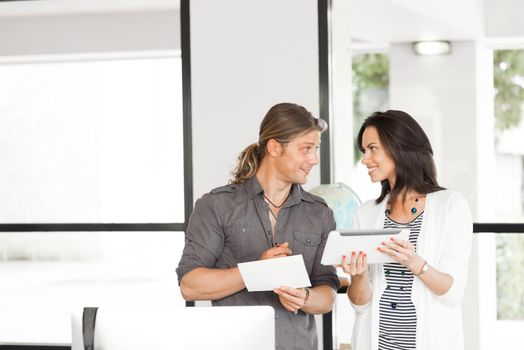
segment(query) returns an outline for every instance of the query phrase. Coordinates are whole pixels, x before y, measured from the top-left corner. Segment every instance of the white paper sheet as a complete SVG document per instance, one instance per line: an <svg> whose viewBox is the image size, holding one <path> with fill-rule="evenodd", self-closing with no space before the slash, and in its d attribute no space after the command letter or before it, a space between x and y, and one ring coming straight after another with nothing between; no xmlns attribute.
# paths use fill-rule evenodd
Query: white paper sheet
<svg viewBox="0 0 524 350"><path fill-rule="evenodd" d="M276 288L283 286L295 288L309 287L311 284L304 262L302 255L292 255L294 256L255 261L237 264L248 291L271 291Z"/></svg>

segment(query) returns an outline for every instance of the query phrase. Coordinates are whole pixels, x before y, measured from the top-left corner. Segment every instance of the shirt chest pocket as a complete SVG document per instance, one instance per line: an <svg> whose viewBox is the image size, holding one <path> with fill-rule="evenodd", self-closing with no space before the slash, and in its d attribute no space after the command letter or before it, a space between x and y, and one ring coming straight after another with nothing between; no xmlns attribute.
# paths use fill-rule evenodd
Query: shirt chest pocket
<svg viewBox="0 0 524 350"><path fill-rule="evenodd" d="M257 260L261 254L261 250L263 250L262 244L258 241L258 237L261 235L262 231L259 227L247 225L238 224L236 225L232 225L226 229L225 245L224 249L229 251L229 253L237 263L249 261Z"/></svg>
<svg viewBox="0 0 524 350"><path fill-rule="evenodd" d="M311 273L315 257L319 246L321 241L320 233L315 233L300 231L294 231L293 236L294 239L292 249L293 255L302 254L308 273Z"/></svg>

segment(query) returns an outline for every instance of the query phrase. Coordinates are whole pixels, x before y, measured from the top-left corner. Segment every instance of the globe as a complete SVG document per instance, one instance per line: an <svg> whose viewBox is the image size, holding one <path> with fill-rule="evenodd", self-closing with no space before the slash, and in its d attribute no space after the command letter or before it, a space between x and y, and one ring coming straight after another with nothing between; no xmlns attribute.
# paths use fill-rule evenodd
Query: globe
<svg viewBox="0 0 524 350"><path fill-rule="evenodd" d="M353 217L356 211L361 204L361 201L354 191L346 185L342 183L337 183L335 184L330 184L320 185L310 190L309 192L320 197L326 201L329 207L333 210L336 222L337 230L351 229Z"/></svg>

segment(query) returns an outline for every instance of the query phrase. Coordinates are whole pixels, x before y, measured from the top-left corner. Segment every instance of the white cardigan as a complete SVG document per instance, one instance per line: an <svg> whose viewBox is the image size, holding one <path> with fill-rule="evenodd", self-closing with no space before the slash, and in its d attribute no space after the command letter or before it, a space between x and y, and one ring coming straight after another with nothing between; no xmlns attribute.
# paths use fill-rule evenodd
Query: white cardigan
<svg viewBox="0 0 524 350"><path fill-rule="evenodd" d="M417 244L417 254L427 261L432 267L453 277L453 284L446 294L439 296L432 293L418 278L414 277L412 292L412 300L416 308L417 320L416 348L420 350L463 350L463 340L461 303L466 285L468 264L471 248L473 226L470 211L466 200L461 194L447 190L427 194L423 220ZM369 265L372 296L370 302L365 305L353 305L356 315L352 338L353 350L378 350L379 302L386 285L382 263ZM377 206L374 200L364 203L357 212L353 221L354 228L383 228L387 197Z"/></svg>

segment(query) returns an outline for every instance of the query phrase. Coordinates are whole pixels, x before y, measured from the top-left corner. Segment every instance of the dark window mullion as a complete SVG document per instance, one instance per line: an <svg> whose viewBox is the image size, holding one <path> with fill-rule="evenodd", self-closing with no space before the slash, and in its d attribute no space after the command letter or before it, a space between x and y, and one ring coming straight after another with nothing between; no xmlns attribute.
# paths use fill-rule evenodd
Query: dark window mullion
<svg viewBox="0 0 524 350"><path fill-rule="evenodd" d="M189 0L180 0L181 32L181 46L182 68L183 117L184 141L184 189L185 211L185 225L187 226L193 207L193 179L192 156L192 125L191 70L190 29L190 5Z"/></svg>
<svg viewBox="0 0 524 350"><path fill-rule="evenodd" d="M524 223L473 223L474 228L473 229L474 233L489 233L487 232L496 233L502 233L519 234L524 233Z"/></svg>
<svg viewBox="0 0 524 350"><path fill-rule="evenodd" d="M87 232L91 231L95 232L104 231L184 231L186 227L186 223L34 223L26 224L14 223L12 224L0 224L0 232L82 232Z"/></svg>

